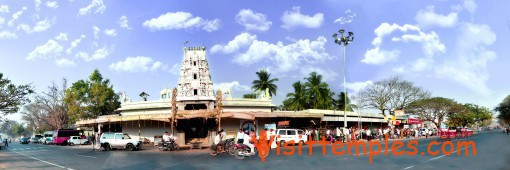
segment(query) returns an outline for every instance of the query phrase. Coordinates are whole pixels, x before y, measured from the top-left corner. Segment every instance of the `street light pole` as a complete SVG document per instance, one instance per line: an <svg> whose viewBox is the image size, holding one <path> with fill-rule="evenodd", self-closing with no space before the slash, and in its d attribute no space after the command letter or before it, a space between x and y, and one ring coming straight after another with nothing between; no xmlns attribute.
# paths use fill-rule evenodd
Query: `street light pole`
<svg viewBox="0 0 510 170"><path fill-rule="evenodd" d="M344 74L343 84L344 92L344 99L343 103L344 111L344 127L347 127L347 123L346 118L347 118L346 113L347 95L346 88L346 57L345 53L346 51L345 47L352 42L354 38L353 36L353 32L348 32L348 36L345 36L344 34L345 30L343 29L341 29L337 32L339 32L341 36L339 38L337 33L335 33L331 36L336 40L334 42L339 45L343 45L343 54Z"/></svg>

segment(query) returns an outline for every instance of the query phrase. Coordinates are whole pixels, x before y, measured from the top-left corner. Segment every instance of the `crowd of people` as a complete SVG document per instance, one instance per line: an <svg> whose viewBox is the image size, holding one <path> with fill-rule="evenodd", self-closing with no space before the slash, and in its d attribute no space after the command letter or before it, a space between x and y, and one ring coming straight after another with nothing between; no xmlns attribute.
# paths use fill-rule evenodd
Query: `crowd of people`
<svg viewBox="0 0 510 170"><path fill-rule="evenodd" d="M389 139L398 139L414 137L419 138L423 135L427 138L433 135L432 130L427 129L421 130L417 128L392 128L388 127L384 128L380 127L376 128L371 128L367 127L363 128L352 127L348 128L344 128L336 127L337 128L314 129L305 129L304 131L305 135L309 136L313 141L317 141L322 140L323 136L328 141L332 143L336 141L341 141L346 142L359 140L363 139L368 141L376 139L382 140L386 134Z"/></svg>

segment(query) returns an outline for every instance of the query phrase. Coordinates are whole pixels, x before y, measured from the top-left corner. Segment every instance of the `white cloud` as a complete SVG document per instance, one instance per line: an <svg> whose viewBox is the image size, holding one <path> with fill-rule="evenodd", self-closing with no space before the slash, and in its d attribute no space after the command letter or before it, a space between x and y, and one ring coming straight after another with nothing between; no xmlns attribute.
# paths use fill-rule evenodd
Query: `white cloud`
<svg viewBox="0 0 510 170"><path fill-rule="evenodd" d="M398 50L393 50L389 51L385 50L380 50L380 47L375 47L377 48L370 49L365 52L364 59L361 60L361 62L368 64L381 65L386 63L387 62L392 61L397 59L400 54L400 51Z"/></svg>
<svg viewBox="0 0 510 170"><path fill-rule="evenodd" d="M444 64L436 68L436 73L441 77L445 79L453 80L480 94L486 95L490 95L491 91L488 87L486 83L490 77L487 68L487 63L495 59L497 56L495 52L487 50L486 47L492 45L496 40L496 35L488 25L475 24L471 23L464 23L459 28L459 34L456 44L453 55L456 56L455 59L445 61Z"/></svg>
<svg viewBox="0 0 510 170"><path fill-rule="evenodd" d="M101 14L106 10L106 6L104 5L103 0L92 0L91 4L83 8L79 9L78 16L81 16L86 15L91 13L95 13L95 14L99 13Z"/></svg>
<svg viewBox="0 0 510 170"><path fill-rule="evenodd" d="M433 63L433 57L446 51L446 46L440 42L439 36L433 31L431 31L428 33L422 32L420 28L414 25L405 24L401 26L397 24L382 23L379 27L374 30L376 37L372 41L374 48L366 50L364 58L361 61L368 64L381 65L398 58L401 52L400 50L386 50L381 48L383 41L383 37L394 34L397 31L403 35L399 36L395 36L390 39L394 42L404 42L402 43L414 42L421 43L423 52L425 58L416 61L415 66L415 70L420 70L424 69L423 65L425 61L427 65Z"/></svg>
<svg viewBox="0 0 510 170"><path fill-rule="evenodd" d="M181 70L181 65L180 63L176 63L170 68L169 72L174 75L179 75Z"/></svg>
<svg viewBox="0 0 510 170"><path fill-rule="evenodd" d="M96 49L92 54L92 55L87 54L89 53L83 52L78 52L75 56L84 60L88 62L91 61L96 60L100 60L105 58L110 55L113 51L115 46L113 45L109 47L105 46L101 48Z"/></svg>
<svg viewBox="0 0 510 170"><path fill-rule="evenodd" d="M61 45L56 41L52 39L50 39L46 44L39 46L38 46L31 52L29 54L26 58L28 60L35 60L38 58L46 59L53 58L60 56L63 50L63 46Z"/></svg>
<svg viewBox="0 0 510 170"><path fill-rule="evenodd" d="M58 33L60 34L56 37L55 38L56 40L61 41L67 41L68 40L67 35L66 33Z"/></svg>
<svg viewBox="0 0 510 170"><path fill-rule="evenodd" d="M334 22L334 23L345 24L351 23L354 19L354 18L356 15L356 13L352 12L349 8L345 13L346 16L344 16L337 18Z"/></svg>
<svg viewBox="0 0 510 170"><path fill-rule="evenodd" d="M200 28L208 32L210 32L218 30L220 26L220 19L209 20L205 20L200 17L193 17L192 13L182 12L177 12L173 13L169 12L161 15L159 17L144 21L143 26L151 30L172 30L187 29Z"/></svg>
<svg viewBox="0 0 510 170"><path fill-rule="evenodd" d="M393 71L400 74L404 73L405 69L403 66L398 66L400 67L396 67L392 68L392 72Z"/></svg>
<svg viewBox="0 0 510 170"><path fill-rule="evenodd" d="M211 53L216 53L220 52L230 54L228 53L233 53L239 51L241 47L246 47L251 44L252 44L255 39L256 41L256 35L252 35L248 33L242 33L238 35L226 45L214 45L211 49Z"/></svg>
<svg viewBox="0 0 510 170"><path fill-rule="evenodd" d="M87 37L85 35L81 35L80 38L76 39L77 40L72 41L70 45L72 46L70 47L66 50L66 54L71 54L73 49L77 46L79 45L79 44L82 40L83 39Z"/></svg>
<svg viewBox="0 0 510 170"><path fill-rule="evenodd" d="M316 14L312 16L300 14L300 7L298 6L294 6L293 8L292 6L292 11L285 11L282 17L281 16L281 20L283 23L282 28L289 30L296 27L314 28L318 28L321 26L324 19L324 15L321 13L316 13Z"/></svg>
<svg viewBox="0 0 510 170"><path fill-rule="evenodd" d="M9 13L9 6L5 5L0 5L0 13Z"/></svg>
<svg viewBox="0 0 510 170"><path fill-rule="evenodd" d="M218 91L216 90L220 89L223 91L227 91L225 90L230 89L232 91L246 92L250 92L251 90L251 88L250 87L246 85L242 85L237 81L233 81L231 82L227 82L214 84L215 91Z"/></svg>
<svg viewBox="0 0 510 170"><path fill-rule="evenodd" d="M470 12L472 14L476 11L477 7L477 5L475 1L473 0L464 0L463 7L467 9L469 13Z"/></svg>
<svg viewBox="0 0 510 170"><path fill-rule="evenodd" d="M346 82L346 87L349 91L350 89L350 94L356 94L361 90L370 85L374 83L373 82L369 80L368 81L360 82Z"/></svg>
<svg viewBox="0 0 510 170"><path fill-rule="evenodd" d="M0 17L0 27L1 29L1 25L5 22L5 19L2 17Z"/></svg>
<svg viewBox="0 0 510 170"><path fill-rule="evenodd" d="M117 22L121 28L130 29L131 29L128 24L128 20L127 16L121 16L119 20L118 22L117 20Z"/></svg>
<svg viewBox="0 0 510 170"><path fill-rule="evenodd" d="M167 66L158 61L154 62L152 58L143 56L138 56L136 57L128 57L123 61L119 61L116 63L112 63L109 67L109 68L118 72L143 72L159 70L159 69L164 70L168 67Z"/></svg>
<svg viewBox="0 0 510 170"><path fill-rule="evenodd" d="M431 26L446 27L452 27L458 24L458 15L456 12L452 12L447 15L443 15L435 13L434 8L434 6L427 6L425 10L421 10L416 14L415 19L420 27L424 28L433 27Z"/></svg>
<svg viewBox="0 0 510 170"><path fill-rule="evenodd" d="M42 1L40 0L35 0L35 8L38 13L40 10L40 6L42 3Z"/></svg>
<svg viewBox="0 0 510 170"><path fill-rule="evenodd" d="M267 20L266 15L265 15L261 13L257 13L249 9L241 9L236 16L235 19L237 23L245 27L246 30L265 31L269 30L270 26L271 26L272 22Z"/></svg>
<svg viewBox="0 0 510 170"><path fill-rule="evenodd" d="M323 81L327 81L329 82L333 81L338 77L338 73L332 70L328 69L324 69L320 67L306 66L305 66L301 68L301 77L308 77L311 72L315 72L323 77Z"/></svg>
<svg viewBox="0 0 510 170"><path fill-rule="evenodd" d="M227 54L234 54L233 62L238 64L247 66L259 62L264 61L275 65L275 72L286 72L298 69L301 63L313 64L325 61L334 58L325 51L325 44L327 40L323 37L319 37L315 40L303 39L298 40L290 44L284 45L281 41L274 44L264 41L260 41L256 39L256 35L252 35L248 33L241 33L226 45L215 45L211 50L214 54L219 52Z"/></svg>
<svg viewBox="0 0 510 170"><path fill-rule="evenodd" d="M76 63L73 61L69 59L65 58L61 58L56 60L55 59L55 64L60 67L76 67Z"/></svg>
<svg viewBox="0 0 510 170"><path fill-rule="evenodd" d="M16 39L19 37L14 33L7 31L3 30L5 31L1 31L0 34L0 40Z"/></svg>
<svg viewBox="0 0 510 170"><path fill-rule="evenodd" d="M46 19L36 22L34 27L33 28L30 26L26 24L20 24L17 26L17 30L22 30L28 34L39 32L42 32L47 30L51 28L55 22L55 19L51 20L50 21L47 17Z"/></svg>
<svg viewBox="0 0 510 170"><path fill-rule="evenodd" d="M104 32L105 35L113 37L117 36L117 33L115 29L105 29Z"/></svg>
<svg viewBox="0 0 510 170"><path fill-rule="evenodd" d="M12 19L8 22L8 26L13 26L14 22L22 15L25 10L27 10L27 7L22 7L22 8L21 10L17 12L12 15Z"/></svg>
<svg viewBox="0 0 510 170"><path fill-rule="evenodd" d="M101 31L99 27L95 26L92 27L93 29L94 38L97 39L99 38L99 32Z"/></svg>
<svg viewBox="0 0 510 170"><path fill-rule="evenodd" d="M47 1L45 4L47 7L55 9L59 7L58 2L56 1Z"/></svg>

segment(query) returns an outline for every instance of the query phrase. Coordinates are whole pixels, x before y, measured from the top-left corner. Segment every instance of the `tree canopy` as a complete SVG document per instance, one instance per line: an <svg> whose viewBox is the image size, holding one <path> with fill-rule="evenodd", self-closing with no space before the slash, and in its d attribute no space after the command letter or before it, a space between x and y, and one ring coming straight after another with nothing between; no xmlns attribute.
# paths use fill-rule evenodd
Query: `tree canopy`
<svg viewBox="0 0 510 170"><path fill-rule="evenodd" d="M360 91L357 98L363 99L367 106L371 108L380 110L383 115L386 115L384 111L387 110L401 109L405 109L412 103L417 100L426 99L430 97L430 92L420 87L415 86L413 82L405 80L398 76L394 76L383 80L377 81Z"/></svg>
<svg viewBox="0 0 510 170"><path fill-rule="evenodd" d="M0 73L0 113L5 116L5 115L18 112L21 106L29 102L30 102L29 97L29 95L33 93L33 88L30 84L24 85L16 85L11 82L7 77L4 77L3 73Z"/></svg>
<svg viewBox="0 0 510 170"><path fill-rule="evenodd" d="M418 115L422 120L432 121L437 127L441 127L442 122L449 113L456 113L460 112L461 108L459 108L459 105L455 100L441 97L433 97L433 98L417 100L409 104L408 108L408 112L414 113Z"/></svg>
<svg viewBox="0 0 510 170"><path fill-rule="evenodd" d="M252 89L257 92L262 92L263 94L266 90L267 88L270 97L275 96L278 88L275 84L275 83L280 80L277 78L272 78L271 80L271 73L267 72L267 70L261 70L257 72L256 72L258 79L253 81L252 84Z"/></svg>
<svg viewBox="0 0 510 170"><path fill-rule="evenodd" d="M494 110L498 112L499 112L499 115L497 117L499 120L507 125L509 125L510 123L510 95L509 95L500 103L499 104Z"/></svg>
<svg viewBox="0 0 510 170"><path fill-rule="evenodd" d="M71 123L73 123L80 119L96 118L101 115L106 115L113 114L115 110L120 107L119 96L114 92L113 87L110 83L109 79L104 79L100 73L97 69L90 75L89 80L79 80L73 84L70 88L66 90L65 95L66 93L65 100L69 114Z"/></svg>

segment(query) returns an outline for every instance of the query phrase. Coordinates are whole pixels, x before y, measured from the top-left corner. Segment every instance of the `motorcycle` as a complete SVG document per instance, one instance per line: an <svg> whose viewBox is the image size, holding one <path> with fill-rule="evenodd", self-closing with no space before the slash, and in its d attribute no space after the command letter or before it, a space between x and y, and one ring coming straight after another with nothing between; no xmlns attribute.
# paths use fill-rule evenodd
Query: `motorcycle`
<svg viewBox="0 0 510 170"><path fill-rule="evenodd" d="M164 141L160 141L158 144L158 149L161 151L165 151L169 150L172 151L176 151L180 149L179 145L175 143L175 142L172 138L171 140L167 142L168 141L162 142Z"/></svg>
<svg viewBox="0 0 510 170"><path fill-rule="evenodd" d="M234 155L236 149L234 145L235 145L235 141L234 143L235 138L228 138L230 139L226 139L224 144L223 145L223 151L226 151L224 152L220 152L223 153L229 153L230 155ZM218 153L217 147L214 143L211 147L211 153L209 153L213 156L216 156L219 152Z"/></svg>
<svg viewBox="0 0 510 170"><path fill-rule="evenodd" d="M254 151L252 155L251 150L251 148L244 144L234 144L236 149L234 156L238 159L244 159L246 157L250 157L256 155L257 155L257 149L258 148L254 147Z"/></svg>

